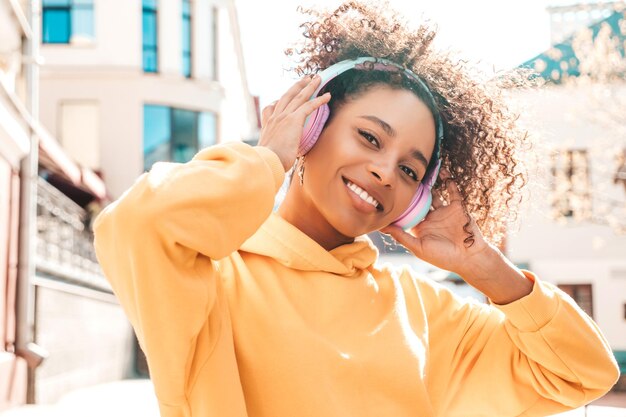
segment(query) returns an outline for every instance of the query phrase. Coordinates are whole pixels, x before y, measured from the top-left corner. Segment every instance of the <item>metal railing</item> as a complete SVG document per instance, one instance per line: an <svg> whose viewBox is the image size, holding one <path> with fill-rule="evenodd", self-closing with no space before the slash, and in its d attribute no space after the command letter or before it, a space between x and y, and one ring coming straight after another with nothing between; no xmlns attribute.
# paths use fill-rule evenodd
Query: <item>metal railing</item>
<svg viewBox="0 0 626 417"><path fill-rule="evenodd" d="M89 227L89 217L87 212L53 186L48 183L42 178L38 178L37 207L37 238L36 265L37 271L50 277L57 278L77 284L108 292L112 292L110 286L104 277L101 269L97 261L93 244L93 234Z"/></svg>

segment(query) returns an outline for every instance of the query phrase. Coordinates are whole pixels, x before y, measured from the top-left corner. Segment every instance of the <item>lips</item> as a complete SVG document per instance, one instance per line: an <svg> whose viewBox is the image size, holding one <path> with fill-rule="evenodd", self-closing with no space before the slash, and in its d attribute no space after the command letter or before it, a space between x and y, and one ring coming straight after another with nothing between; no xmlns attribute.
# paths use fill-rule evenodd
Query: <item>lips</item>
<svg viewBox="0 0 626 417"><path fill-rule="evenodd" d="M346 178L342 177L344 184L357 196L364 202L374 207L378 211L383 211L384 208L381 202L380 204L380 199L376 197L372 191L368 192L365 188Z"/></svg>

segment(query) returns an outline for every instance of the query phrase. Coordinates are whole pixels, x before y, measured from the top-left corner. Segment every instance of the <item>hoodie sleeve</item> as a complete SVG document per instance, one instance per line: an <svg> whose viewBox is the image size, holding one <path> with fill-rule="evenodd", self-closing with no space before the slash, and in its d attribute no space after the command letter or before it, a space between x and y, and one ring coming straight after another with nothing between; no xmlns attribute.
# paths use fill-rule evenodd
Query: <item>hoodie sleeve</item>
<svg viewBox="0 0 626 417"><path fill-rule="evenodd" d="M576 408L590 402L606 393L617 380L619 373L609 346L596 324L579 308L571 298L553 285L539 280L531 273L524 271L527 277L535 282L531 294L506 305L488 305L461 299L442 287L422 282L422 296L427 307L431 358L429 388L444 416L545 416Z"/></svg>
<svg viewBox="0 0 626 417"><path fill-rule="evenodd" d="M277 155L265 147L252 147L239 142L205 148L186 164L156 162L149 173L142 174L131 188L97 217L94 226L96 254L105 274L136 332L139 342L146 354L159 401L167 406L184 404L186 391L198 368L198 355L212 352L225 311L214 307L219 301L220 284L214 261L222 258L237 250L242 243L256 231L271 213L275 195L284 178L283 167Z"/></svg>

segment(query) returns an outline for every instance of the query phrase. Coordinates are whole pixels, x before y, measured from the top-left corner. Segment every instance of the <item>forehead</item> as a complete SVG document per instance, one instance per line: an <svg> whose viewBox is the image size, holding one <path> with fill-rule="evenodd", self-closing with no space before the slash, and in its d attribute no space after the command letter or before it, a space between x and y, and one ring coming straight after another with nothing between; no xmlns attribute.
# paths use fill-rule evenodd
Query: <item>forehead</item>
<svg viewBox="0 0 626 417"><path fill-rule="evenodd" d="M430 110L424 102L411 91L391 88L386 86L376 86L345 102L338 112L337 116L343 118L359 119L363 116L375 116L390 125L397 132L396 137L402 141L407 141L413 145L424 144L424 149L420 146L419 148L429 155L435 143L435 120Z"/></svg>

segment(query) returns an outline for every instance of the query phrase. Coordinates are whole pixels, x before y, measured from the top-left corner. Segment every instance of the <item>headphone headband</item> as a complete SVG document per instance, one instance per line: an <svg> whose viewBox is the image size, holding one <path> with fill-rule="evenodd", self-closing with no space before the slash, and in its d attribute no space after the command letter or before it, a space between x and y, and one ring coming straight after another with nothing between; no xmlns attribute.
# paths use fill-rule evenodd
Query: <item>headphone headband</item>
<svg viewBox="0 0 626 417"><path fill-rule="evenodd" d="M383 58L367 57L360 57L352 60L344 60L334 64L319 73L321 80L320 84L311 97L311 99L317 97L321 90L332 80L343 73L351 69L366 70L393 71L400 71L416 82L421 89L427 96L435 120L436 130L436 142L435 151L432 157L436 160L440 158L440 151L444 135L443 124L438 109L437 103L430 89L422 79L412 71L392 61Z"/></svg>

